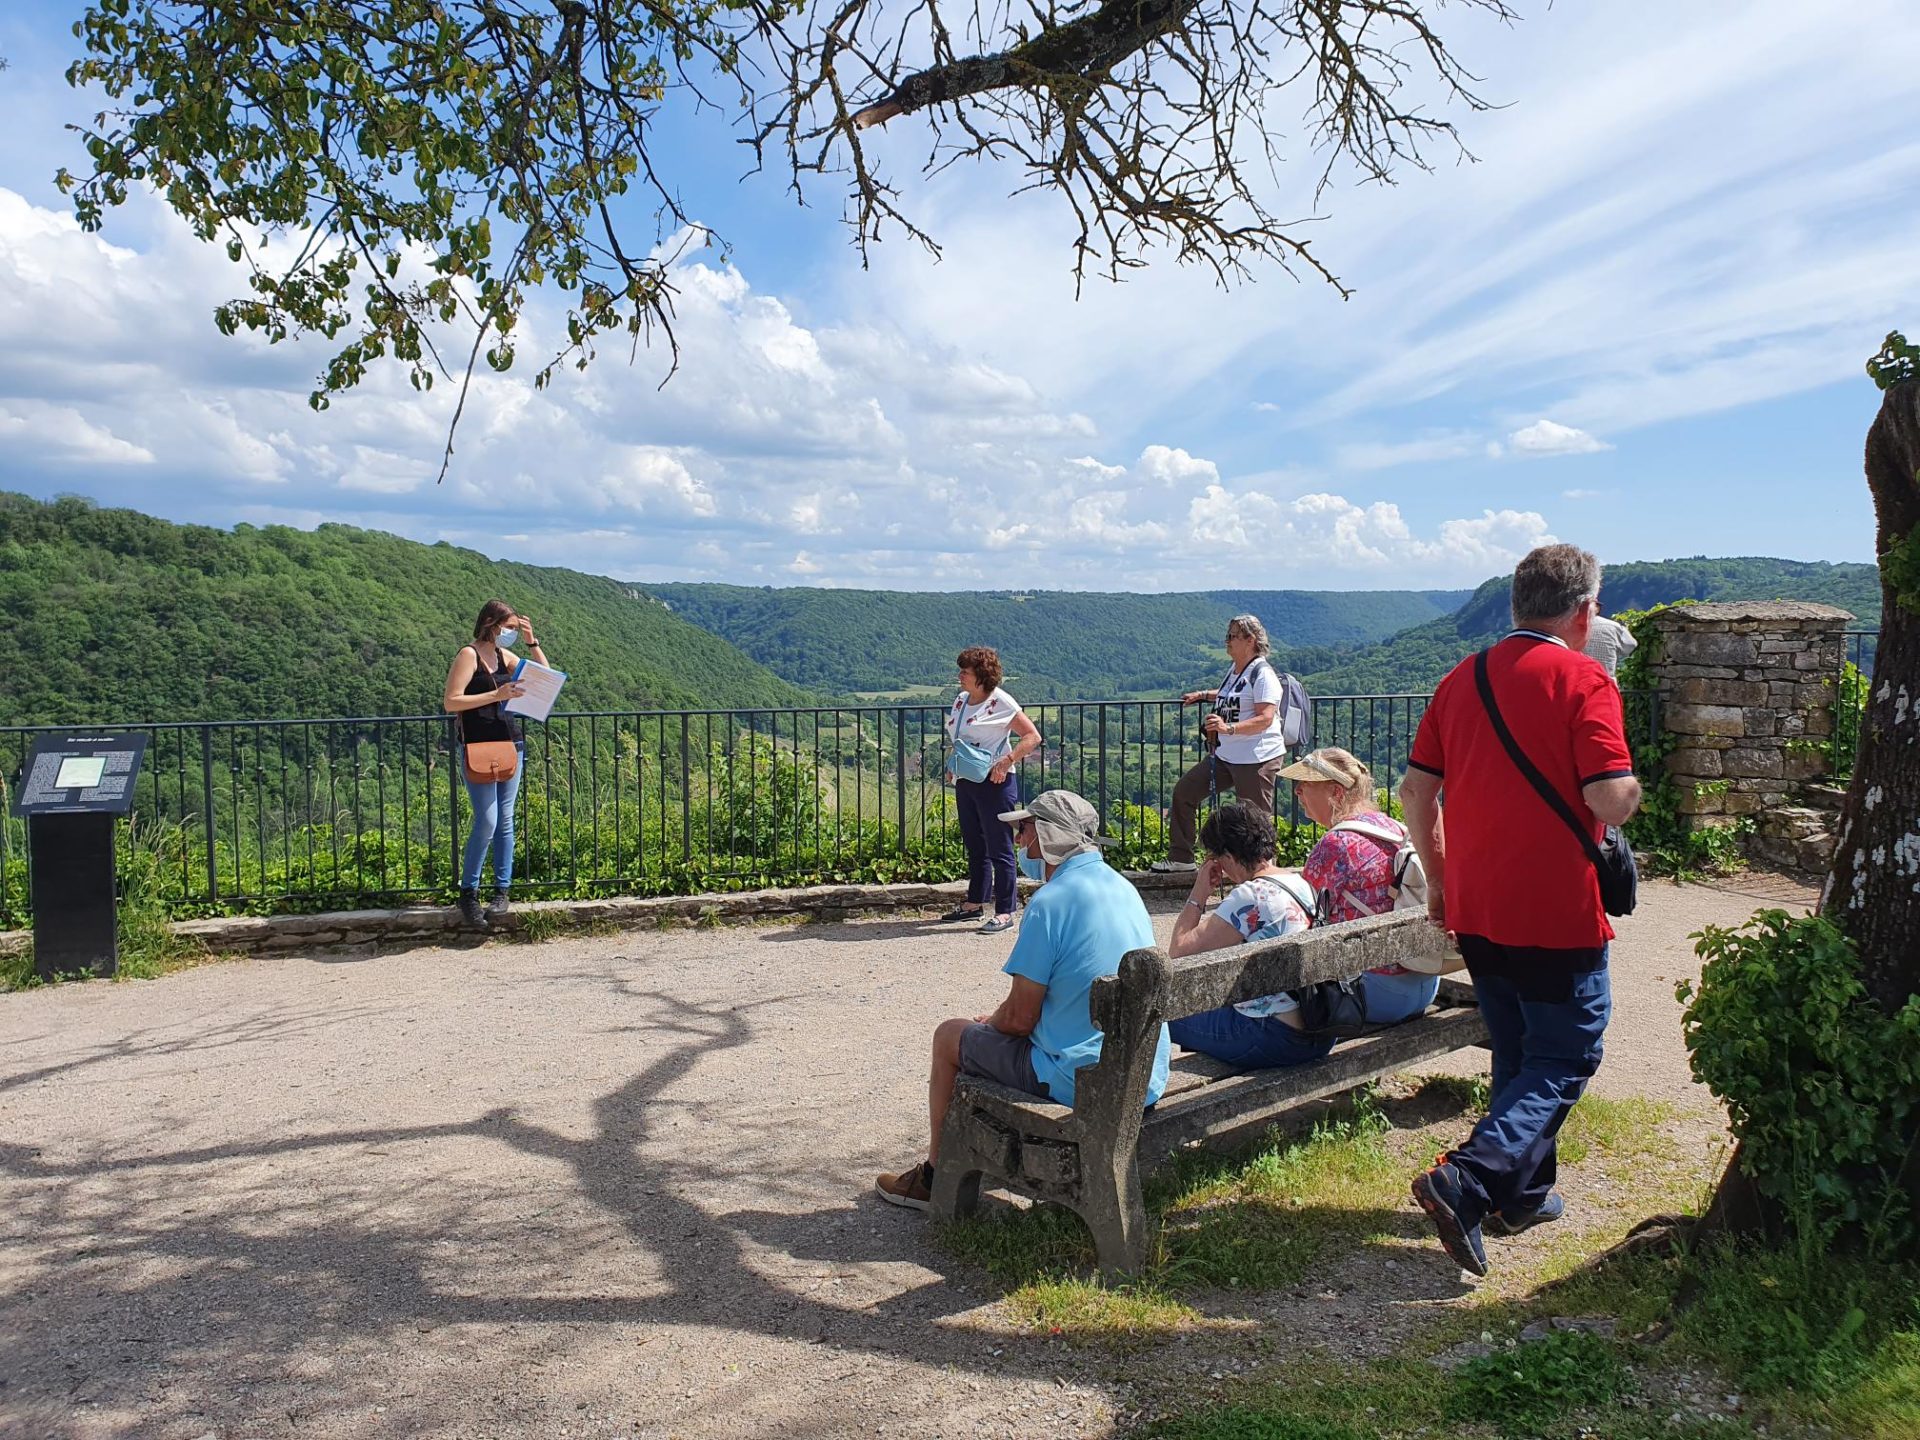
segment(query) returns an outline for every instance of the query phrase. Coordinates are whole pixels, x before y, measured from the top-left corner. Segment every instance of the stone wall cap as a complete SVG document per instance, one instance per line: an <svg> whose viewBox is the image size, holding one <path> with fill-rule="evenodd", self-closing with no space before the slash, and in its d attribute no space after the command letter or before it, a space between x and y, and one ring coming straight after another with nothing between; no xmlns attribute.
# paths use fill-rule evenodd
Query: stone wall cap
<svg viewBox="0 0 1920 1440"><path fill-rule="evenodd" d="M1712 602L1671 607L1657 612L1654 623L1678 625L1748 621L1786 621L1790 620L1851 622L1858 617L1843 608L1815 602L1795 601L1739 601L1735 602Z"/></svg>

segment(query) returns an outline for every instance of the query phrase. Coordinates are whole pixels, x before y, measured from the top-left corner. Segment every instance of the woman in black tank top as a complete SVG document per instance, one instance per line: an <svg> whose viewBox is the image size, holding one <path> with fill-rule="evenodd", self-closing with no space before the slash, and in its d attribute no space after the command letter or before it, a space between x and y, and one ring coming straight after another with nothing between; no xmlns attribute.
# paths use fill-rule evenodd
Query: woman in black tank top
<svg viewBox="0 0 1920 1440"><path fill-rule="evenodd" d="M545 665L547 658L526 617L498 599L484 605L474 625L474 641L458 650L449 671L443 695L444 710L458 717L462 744L510 740L525 759L522 720L506 712L503 704L524 692L509 679L518 660L509 648L523 639L530 658ZM504 781L466 782L474 817L463 854L459 906L466 923L482 929L488 928L488 917L506 914L513 859L513 812L524 765L516 765L513 775ZM488 853L493 857L495 895L483 912L477 894Z"/></svg>

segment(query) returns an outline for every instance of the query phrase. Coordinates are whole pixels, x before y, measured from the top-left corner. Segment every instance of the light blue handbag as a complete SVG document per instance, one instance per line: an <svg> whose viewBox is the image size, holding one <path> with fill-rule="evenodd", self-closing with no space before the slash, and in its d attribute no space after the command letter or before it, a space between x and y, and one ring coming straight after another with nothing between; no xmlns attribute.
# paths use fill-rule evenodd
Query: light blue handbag
<svg viewBox="0 0 1920 1440"><path fill-rule="evenodd" d="M965 699L963 695L956 700L953 717L950 722L955 737L946 762L946 770L956 778L978 783L986 782L999 756L999 750L989 750L959 737L959 732L965 725L968 713Z"/></svg>
<svg viewBox="0 0 1920 1440"><path fill-rule="evenodd" d="M956 739L946 762L946 769L957 778L981 784L988 780L991 770L998 758L997 753L961 739Z"/></svg>

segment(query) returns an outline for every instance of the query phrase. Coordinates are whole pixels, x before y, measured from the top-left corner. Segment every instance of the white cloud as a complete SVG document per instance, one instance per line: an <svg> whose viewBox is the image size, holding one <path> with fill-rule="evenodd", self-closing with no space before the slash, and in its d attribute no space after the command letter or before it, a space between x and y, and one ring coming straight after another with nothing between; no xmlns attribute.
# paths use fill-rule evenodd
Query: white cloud
<svg viewBox="0 0 1920 1440"><path fill-rule="evenodd" d="M1143 479L1169 487L1216 483L1220 477L1217 466L1209 460L1195 458L1185 450L1160 444L1146 446L1140 455L1136 468Z"/></svg>
<svg viewBox="0 0 1920 1440"><path fill-rule="evenodd" d="M1544 517L1535 512L1485 511L1478 518L1444 520L1431 540L1416 536L1395 504L1381 501L1362 506L1336 494L1314 493L1283 501L1257 491L1236 493L1214 484L1191 502L1187 519L1187 537L1197 546L1272 556L1275 564L1349 567L1362 570L1439 567L1449 573L1485 575L1509 567L1535 545L1552 540Z"/></svg>
<svg viewBox="0 0 1920 1440"><path fill-rule="evenodd" d="M72 408L24 398L0 403L0 443L16 463L33 460L55 463L79 462L113 466L152 465L155 456L146 448L124 440L103 425L92 422Z"/></svg>
<svg viewBox="0 0 1920 1440"><path fill-rule="evenodd" d="M1506 445L1511 452L1523 458L1537 458L1600 453L1614 448L1586 431L1542 418L1528 426L1514 431L1506 437Z"/></svg>

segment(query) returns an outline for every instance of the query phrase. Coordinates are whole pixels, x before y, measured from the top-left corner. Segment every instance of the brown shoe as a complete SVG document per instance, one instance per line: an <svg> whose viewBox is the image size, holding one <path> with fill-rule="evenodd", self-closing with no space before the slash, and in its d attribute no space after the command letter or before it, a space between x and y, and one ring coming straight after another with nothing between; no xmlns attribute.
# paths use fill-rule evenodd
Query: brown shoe
<svg viewBox="0 0 1920 1440"><path fill-rule="evenodd" d="M928 1161L899 1174L883 1174L877 1177L876 1184L881 1199L891 1204L924 1212L930 1208L933 1167Z"/></svg>

